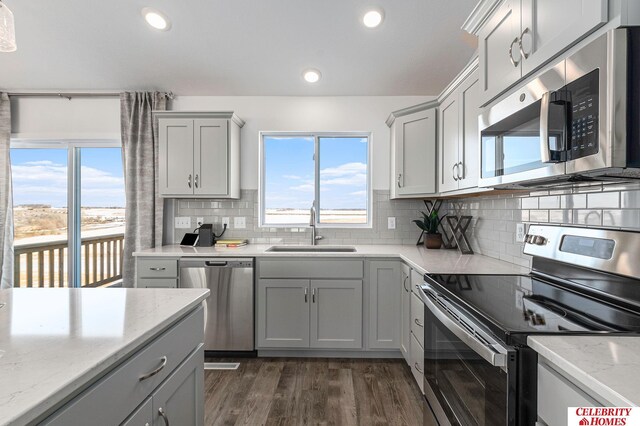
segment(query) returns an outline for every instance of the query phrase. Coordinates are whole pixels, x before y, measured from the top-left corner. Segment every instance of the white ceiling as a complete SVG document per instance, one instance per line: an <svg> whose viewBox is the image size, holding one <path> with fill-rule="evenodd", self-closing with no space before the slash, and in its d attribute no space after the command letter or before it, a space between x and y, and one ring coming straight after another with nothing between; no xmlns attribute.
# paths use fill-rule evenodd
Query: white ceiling
<svg viewBox="0 0 640 426"><path fill-rule="evenodd" d="M476 40L459 29L477 0L226 0L3 0L15 14L18 49L16 53L0 53L0 88L14 90L121 90L164 89L182 95L436 95L463 68L476 48ZM139 11L146 6L152 6L166 13L172 20L172 29L166 33L149 29ZM381 6L385 12L385 21L377 30L365 29L360 18L370 5ZM313 87L302 80L301 73L307 67L319 68L324 78Z"/></svg>

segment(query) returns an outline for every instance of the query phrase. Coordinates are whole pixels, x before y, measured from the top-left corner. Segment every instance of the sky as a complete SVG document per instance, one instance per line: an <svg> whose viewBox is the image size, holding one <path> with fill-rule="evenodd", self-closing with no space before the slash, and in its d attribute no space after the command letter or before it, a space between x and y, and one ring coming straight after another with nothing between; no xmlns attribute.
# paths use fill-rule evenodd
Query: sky
<svg viewBox="0 0 640 426"><path fill-rule="evenodd" d="M58 208L67 206L67 158L68 154L67 149L14 149L11 152L14 205L33 204L48 204ZM81 207L125 207L124 183L121 152L121 148L81 148Z"/></svg>
<svg viewBox="0 0 640 426"><path fill-rule="evenodd" d="M284 208L309 209L314 199L315 164L313 159L314 151L314 137L272 137L266 136L264 140L265 162L265 209L280 209ZM321 137L319 142L320 162L320 209L367 209L367 165L368 157L367 138Z"/></svg>

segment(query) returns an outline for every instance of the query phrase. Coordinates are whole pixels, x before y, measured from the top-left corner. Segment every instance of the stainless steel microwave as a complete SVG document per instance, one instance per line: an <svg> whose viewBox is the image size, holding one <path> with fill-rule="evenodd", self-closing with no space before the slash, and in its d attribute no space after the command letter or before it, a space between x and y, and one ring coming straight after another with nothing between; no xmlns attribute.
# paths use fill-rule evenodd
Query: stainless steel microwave
<svg viewBox="0 0 640 426"><path fill-rule="evenodd" d="M516 188L550 187L605 182L622 182L640 178L640 29L615 29L604 34L554 66L550 67L500 102L484 110L479 118L480 136L480 187Z"/></svg>

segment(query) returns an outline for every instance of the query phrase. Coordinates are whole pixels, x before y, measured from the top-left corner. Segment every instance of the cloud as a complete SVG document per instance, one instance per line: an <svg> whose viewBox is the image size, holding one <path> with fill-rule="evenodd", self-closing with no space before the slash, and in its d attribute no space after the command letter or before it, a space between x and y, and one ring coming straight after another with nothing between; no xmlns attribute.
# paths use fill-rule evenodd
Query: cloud
<svg viewBox="0 0 640 426"><path fill-rule="evenodd" d="M313 192L315 189L313 183L304 183L299 185L291 187L289 189L294 191L309 192Z"/></svg>
<svg viewBox="0 0 640 426"><path fill-rule="evenodd" d="M363 191L357 191L349 193L349 195L354 196L365 196L367 195L367 191L361 190Z"/></svg>
<svg viewBox="0 0 640 426"><path fill-rule="evenodd" d="M365 163L357 162L353 162L351 163L346 163L336 167L327 168L320 170L321 177L333 177L350 176L354 174L362 173L366 174L367 169L367 165Z"/></svg>
<svg viewBox="0 0 640 426"><path fill-rule="evenodd" d="M286 179L295 180L299 180L303 178L301 176L293 175L283 175L282 178Z"/></svg>

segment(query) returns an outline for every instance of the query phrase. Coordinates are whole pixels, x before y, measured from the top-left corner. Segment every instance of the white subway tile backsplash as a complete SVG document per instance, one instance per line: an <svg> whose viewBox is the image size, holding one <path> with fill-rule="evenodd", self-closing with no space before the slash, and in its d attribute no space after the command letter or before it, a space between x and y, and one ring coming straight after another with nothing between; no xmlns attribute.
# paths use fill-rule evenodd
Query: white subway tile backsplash
<svg viewBox="0 0 640 426"><path fill-rule="evenodd" d="M552 196L544 196L539 198L539 208L542 209L556 209L560 208L560 198L557 194Z"/></svg>
<svg viewBox="0 0 640 426"><path fill-rule="evenodd" d="M587 195L587 208L591 209L602 208L612 209L616 209L620 207L620 192L601 192L599 193L591 193Z"/></svg>

